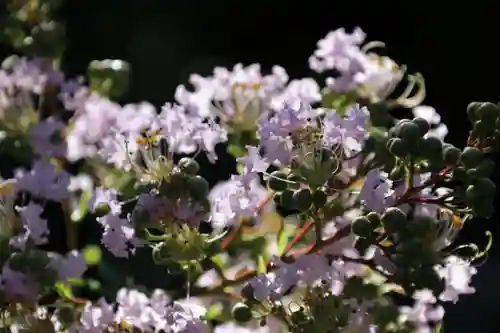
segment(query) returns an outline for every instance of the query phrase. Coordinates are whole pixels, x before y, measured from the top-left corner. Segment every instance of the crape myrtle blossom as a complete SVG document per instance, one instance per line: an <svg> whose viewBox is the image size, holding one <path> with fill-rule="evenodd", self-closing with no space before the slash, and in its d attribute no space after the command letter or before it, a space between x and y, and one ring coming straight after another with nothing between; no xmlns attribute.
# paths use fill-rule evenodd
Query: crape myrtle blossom
<svg viewBox="0 0 500 333"><path fill-rule="evenodd" d="M176 302L172 303L170 297L164 292L158 289L153 292L150 297L140 291L122 288L118 291L116 299L116 304L109 304L103 299L93 304L89 302L85 306L80 321L73 328L76 332L87 333L102 332L105 328L115 327L125 329L135 327L146 333L151 332L182 333L200 333L205 332L208 328L204 322L200 319L204 311L194 304L189 305Z"/></svg>
<svg viewBox="0 0 500 333"><path fill-rule="evenodd" d="M418 76L408 78L409 86L397 100L388 99L406 70L387 58L371 52L382 43L365 43L365 33L357 27L351 34L340 28L321 39L309 61L310 69L330 76L320 87L313 78L290 78L284 68L274 65L267 74L258 64L217 67L206 77L194 73L189 79L190 86L178 85L173 103L165 103L159 110L147 102L123 104L114 101L128 84L128 64L116 59L95 61L89 66L88 85L81 79L70 80L56 68L58 60L12 57L0 67L0 120L3 138L20 135L32 151L31 166L16 170L14 178L0 184L0 302L5 301L12 333L27 331L90 333L131 331L177 333L268 333L336 331L341 332L431 332L431 327L443 320L442 304L476 292L471 280L476 273L473 262L487 251L460 258L452 244L466 219L486 216L495 188L488 175L491 165L485 152L494 151L497 131L482 125L499 124L500 108L492 103L473 103L467 111L474 124L468 146L463 150L442 142L448 131L435 110L408 96ZM96 254L75 234L80 228L73 224L92 220L102 227L101 245L120 261L131 257L139 247L150 250L152 261L180 280L169 292L120 284L116 295L94 301L71 296L74 287L92 282L85 276L89 264L96 264ZM221 145L236 158L237 172L211 188L205 165L196 159L202 153L214 164ZM60 253L46 251L53 226L65 227L67 249ZM394 105L412 107L413 117L390 127ZM61 295L54 303L42 306L38 302L56 290ZM414 299L410 306L399 306L393 291ZM104 289L117 282L103 279ZM61 212L54 217L51 208L57 206ZM379 125L378 119L387 119L387 125Z"/></svg>
<svg viewBox="0 0 500 333"><path fill-rule="evenodd" d="M334 92L344 92L353 90L357 90L362 94L377 101L381 99L385 99L393 90L402 78L403 72L392 60L387 57L382 57L372 53L367 53L365 49L361 47L366 37L365 33L359 28L354 29L353 33L347 33L343 27L327 34L327 36L319 41L316 50L309 60L310 68L319 73L335 70L339 75L336 77L329 77L326 81L327 87Z"/></svg>
<svg viewBox="0 0 500 333"><path fill-rule="evenodd" d="M222 122L243 129L254 129L254 123L262 113L266 112L273 108L281 108L283 103L290 98L298 98L307 103L312 103L320 101L319 87L315 81L308 78L290 81L286 72L281 66L274 66L270 75L263 75L259 64L255 64L245 67L241 64L236 64L232 70L221 67L215 67L212 76L204 77L197 74L191 75L189 82L194 87L194 91L190 91L183 85L178 86L175 95L177 102L195 109L201 116L218 116Z"/></svg>

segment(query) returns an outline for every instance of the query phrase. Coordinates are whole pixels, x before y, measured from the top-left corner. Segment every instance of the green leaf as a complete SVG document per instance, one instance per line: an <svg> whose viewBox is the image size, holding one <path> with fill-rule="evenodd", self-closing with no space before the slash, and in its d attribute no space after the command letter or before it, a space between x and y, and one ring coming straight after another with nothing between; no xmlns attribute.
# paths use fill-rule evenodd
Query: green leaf
<svg viewBox="0 0 500 333"><path fill-rule="evenodd" d="M267 273L267 265L265 259L263 255L258 255L257 260L257 269L259 274L263 274Z"/></svg>
<svg viewBox="0 0 500 333"><path fill-rule="evenodd" d="M101 262L102 256L102 252L99 246L95 245L87 245L83 250L83 254L84 258L88 265L97 265Z"/></svg>
<svg viewBox="0 0 500 333"><path fill-rule="evenodd" d="M58 294L66 298L74 298L71 287L68 285L62 282L56 282L55 287L56 290Z"/></svg>
<svg viewBox="0 0 500 333"><path fill-rule="evenodd" d="M86 191L84 192L83 192L80 198L79 206L71 215L71 220L74 222L81 222L87 213L88 209L87 205L92 195L91 191Z"/></svg>
<svg viewBox="0 0 500 333"><path fill-rule="evenodd" d="M232 144L227 147L227 151L236 158L244 156L246 154L246 150L242 147L238 145Z"/></svg>
<svg viewBox="0 0 500 333"><path fill-rule="evenodd" d="M221 316L223 311L223 306L221 303L217 303L210 306L204 316L203 315L204 320L214 320Z"/></svg>
<svg viewBox="0 0 500 333"><path fill-rule="evenodd" d="M282 255L287 246L288 242L288 235L285 229L287 228L282 228L278 234L277 237L278 254Z"/></svg>

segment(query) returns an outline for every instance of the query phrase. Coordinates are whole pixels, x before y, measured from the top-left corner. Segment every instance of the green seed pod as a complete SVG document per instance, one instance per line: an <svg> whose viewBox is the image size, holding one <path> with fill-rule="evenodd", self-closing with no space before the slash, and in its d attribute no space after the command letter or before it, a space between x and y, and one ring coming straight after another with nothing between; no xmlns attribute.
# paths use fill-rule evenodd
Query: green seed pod
<svg viewBox="0 0 500 333"><path fill-rule="evenodd" d="M495 129L496 125L496 121L490 121L482 119L474 122L473 127L473 133L480 138L485 138L491 136L491 135Z"/></svg>
<svg viewBox="0 0 500 333"><path fill-rule="evenodd" d="M296 189L300 188L301 184L303 181L304 180L300 177L294 174L291 174L287 177L285 178L289 181L287 184L288 188L292 189Z"/></svg>
<svg viewBox="0 0 500 333"><path fill-rule="evenodd" d="M444 161L447 166L452 166L456 165L459 161L461 156L461 150L453 146L446 146L444 150Z"/></svg>
<svg viewBox="0 0 500 333"><path fill-rule="evenodd" d="M202 177L198 175L191 177L187 180L186 185L190 194L193 198L197 200L206 198L209 192L209 185L207 181Z"/></svg>
<svg viewBox="0 0 500 333"><path fill-rule="evenodd" d="M483 158L483 154L481 150L475 147L466 147L463 151L461 155L461 159L463 163L466 168L472 168L476 166L481 162Z"/></svg>
<svg viewBox="0 0 500 333"><path fill-rule="evenodd" d="M293 194L293 204L294 208L302 212L307 210L311 207L313 200L313 198L312 194L310 190L305 188L303 189L296 190Z"/></svg>
<svg viewBox="0 0 500 333"><path fill-rule="evenodd" d="M483 200L484 197L475 185L469 185L466 190L465 195L465 199L466 203L470 206L475 206L475 204L482 200Z"/></svg>
<svg viewBox="0 0 500 333"><path fill-rule="evenodd" d="M316 208L321 208L326 204L327 200L327 195L324 190L320 189L317 189L313 194L313 203Z"/></svg>
<svg viewBox="0 0 500 333"><path fill-rule="evenodd" d="M386 146L390 153L398 157L403 157L407 155L408 153L408 148L406 144L402 139L398 138L393 138L389 139Z"/></svg>
<svg viewBox="0 0 500 333"><path fill-rule="evenodd" d="M364 238L369 238L373 233L373 226L368 218L364 216L363 216L356 218L353 222L352 226L352 230L354 234Z"/></svg>
<svg viewBox="0 0 500 333"><path fill-rule="evenodd" d="M191 158L185 157L184 157L179 160L178 164L179 170L180 168L181 172L189 176L196 176L200 169L200 167L197 161Z"/></svg>
<svg viewBox="0 0 500 333"><path fill-rule="evenodd" d="M275 205L280 206L281 204L281 193L274 193L273 198L273 202L274 200Z"/></svg>
<svg viewBox="0 0 500 333"><path fill-rule="evenodd" d="M237 302L233 307L231 313L234 320L238 323L246 323L252 319L253 317L251 309L244 303L240 302Z"/></svg>
<svg viewBox="0 0 500 333"><path fill-rule="evenodd" d="M385 229L389 233L393 233L398 231L405 227L405 223L407 218L405 213L400 209L396 207L389 207L384 213L381 218L383 224Z"/></svg>
<svg viewBox="0 0 500 333"><path fill-rule="evenodd" d="M420 131L420 133L422 136L424 135L428 132L430 128L430 124L429 123L426 119L419 117L416 118L412 120L412 122L417 125Z"/></svg>
<svg viewBox="0 0 500 333"><path fill-rule="evenodd" d="M281 171L275 171L270 174L270 175L267 181L268 183L269 188L274 191L280 192L285 190L288 186L288 182L285 181L288 175L285 173Z"/></svg>

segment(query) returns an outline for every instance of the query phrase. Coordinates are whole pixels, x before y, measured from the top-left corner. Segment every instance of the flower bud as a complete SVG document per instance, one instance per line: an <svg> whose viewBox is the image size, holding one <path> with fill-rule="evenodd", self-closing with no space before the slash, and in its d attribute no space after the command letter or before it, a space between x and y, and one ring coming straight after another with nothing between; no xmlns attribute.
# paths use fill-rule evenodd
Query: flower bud
<svg viewBox="0 0 500 333"><path fill-rule="evenodd" d="M426 158L431 162L441 162L443 159L443 144L441 140L436 137L430 136L421 140L421 145L420 149L421 151L421 155Z"/></svg>
<svg viewBox="0 0 500 333"><path fill-rule="evenodd" d="M282 206L286 208L293 208L294 206L294 201L293 196L294 192L291 190L287 189L281 193L280 200Z"/></svg>
<svg viewBox="0 0 500 333"><path fill-rule="evenodd" d="M182 173L183 173L190 176L196 176L199 171L200 167L197 161L191 158L185 157L184 157L179 160L178 165L178 166Z"/></svg>
<svg viewBox="0 0 500 333"><path fill-rule="evenodd" d="M389 139L386 146L390 153L398 157L403 157L407 155L408 153L408 148L404 141L402 139L398 138L393 138Z"/></svg>
<svg viewBox="0 0 500 333"><path fill-rule="evenodd" d="M327 200L327 196L325 192L321 189L317 189L313 194L313 203L316 208L321 208L326 204Z"/></svg>
<svg viewBox="0 0 500 333"><path fill-rule="evenodd" d="M109 204L105 203L100 203L94 210L94 214L98 217L103 217L110 213L111 212L111 208Z"/></svg>
<svg viewBox="0 0 500 333"><path fill-rule="evenodd" d="M482 103L477 107L476 114L478 118L487 122L492 122L494 123L500 114L500 111L498 107L494 104L490 102L484 102L486 103Z"/></svg>
<svg viewBox="0 0 500 333"><path fill-rule="evenodd" d="M288 188L288 183L285 181L288 175L284 172L280 171L275 171L270 174L270 175L267 181L268 185L271 190L279 192L283 191Z"/></svg>
<svg viewBox="0 0 500 333"><path fill-rule="evenodd" d="M187 180L186 185L191 196L195 199L201 199L206 198L209 192L209 185L207 181L202 177L198 175L191 177Z"/></svg>
<svg viewBox="0 0 500 333"><path fill-rule="evenodd" d="M474 183L474 185L481 194L485 197L490 197L494 196L496 189L496 185L488 178L478 178Z"/></svg>
<svg viewBox="0 0 500 333"><path fill-rule="evenodd" d="M300 190L296 190L293 194L293 207L298 210L302 212L307 210L311 207L313 200L312 194L310 190L308 189L298 189Z"/></svg>
<svg viewBox="0 0 500 333"><path fill-rule="evenodd" d="M244 303L241 302L237 302L233 307L231 313L234 320L238 323L246 323L252 319L253 318L251 309Z"/></svg>
<svg viewBox="0 0 500 333"><path fill-rule="evenodd" d="M366 217L370 222L374 228L378 228L381 224L382 223L381 218L379 214L375 212L371 212L367 214Z"/></svg>
<svg viewBox="0 0 500 333"><path fill-rule="evenodd" d="M353 233L361 237L366 238L370 237L372 235L373 231L373 226L368 218L364 216L362 216L357 218L353 221L352 228Z"/></svg>
<svg viewBox="0 0 500 333"><path fill-rule="evenodd" d="M470 121L474 122L478 118L477 113L477 111L478 107L483 103L479 102L471 102L467 107L467 114L469 118Z"/></svg>
<svg viewBox="0 0 500 333"><path fill-rule="evenodd" d="M381 218L383 224L385 229L389 233L393 233L398 231L404 227L407 218L405 213L400 209L396 207L389 207L384 213Z"/></svg>
<svg viewBox="0 0 500 333"><path fill-rule="evenodd" d="M461 153L460 149L450 145L450 146L445 147L444 152L444 161L447 166L452 166L456 165L459 161L460 159Z"/></svg>
<svg viewBox="0 0 500 333"><path fill-rule="evenodd" d="M409 121L402 124L398 127L398 136L407 143L411 144L415 142L420 138L423 137L419 128L415 123Z"/></svg>
<svg viewBox="0 0 500 333"><path fill-rule="evenodd" d="M88 72L90 79L90 85L92 89L110 96L113 97L117 97L123 94L128 87L129 81L130 67L128 63L122 60L112 59L106 59L101 61L97 60L92 61L89 65Z"/></svg>
<svg viewBox="0 0 500 333"><path fill-rule="evenodd" d="M420 133L422 136L424 135L428 132L430 128L430 124L429 123L426 119L419 117L416 118L412 120L412 122L417 125L420 131Z"/></svg>
<svg viewBox="0 0 500 333"><path fill-rule="evenodd" d="M466 168L472 168L476 166L482 161L483 155L482 151L479 149L475 147L466 147L463 151L461 155L461 159L463 163Z"/></svg>

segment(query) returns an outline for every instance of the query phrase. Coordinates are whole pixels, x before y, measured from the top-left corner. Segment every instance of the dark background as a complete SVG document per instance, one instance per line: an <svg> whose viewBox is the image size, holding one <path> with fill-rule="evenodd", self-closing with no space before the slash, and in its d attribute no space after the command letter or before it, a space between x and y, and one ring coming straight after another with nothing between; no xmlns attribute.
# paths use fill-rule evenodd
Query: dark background
<svg viewBox="0 0 500 333"><path fill-rule="evenodd" d="M499 102L498 78L500 74L499 54L497 50L499 10L491 5L482 7L479 2L425 4L421 2L390 2L386 5L377 2L309 1L221 1L115 0L85 1L67 0L60 17L67 23L68 44L63 66L70 75L84 74L89 60L120 57L132 64L132 86L123 101L132 102L147 100L158 106L173 99L174 88L180 83L186 83L189 73L209 74L214 66L219 65L230 67L239 61L245 64L260 63L265 71L275 64L285 67L292 78L314 75L308 68L308 57L314 51L317 41L331 31L341 26L348 30L359 25L368 35L368 40L380 40L387 44L385 53L400 64L406 64L411 72L421 72L426 80L427 96L425 104L434 105L451 131L446 140L460 147L464 145L469 128L465 110L468 103L474 100ZM449 309L444 327L445 332L497 332L500 325L500 290L495 282L500 279L500 258L497 239L499 235L498 212L491 220L473 220L462 233L462 242L473 241L485 244L485 230L491 230L496 238L487 263L483 266L474 281L477 291L474 296L463 297L459 304ZM166 275L146 272L141 258L128 272L135 271L136 279L145 284L163 285ZM208 176L213 181L226 177L234 165L223 157ZM500 167L500 159L495 160Z"/></svg>

